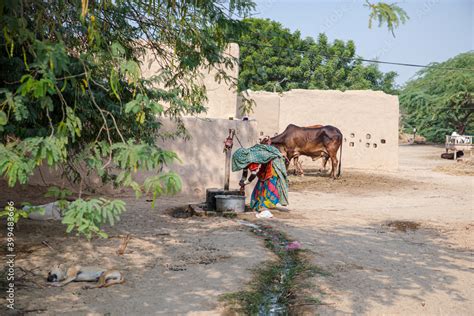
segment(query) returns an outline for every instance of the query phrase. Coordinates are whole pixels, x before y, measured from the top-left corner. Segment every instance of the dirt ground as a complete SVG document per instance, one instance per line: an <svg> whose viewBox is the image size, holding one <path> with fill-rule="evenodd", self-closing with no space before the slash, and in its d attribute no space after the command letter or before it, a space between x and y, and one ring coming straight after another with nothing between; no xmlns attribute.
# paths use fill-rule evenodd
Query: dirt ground
<svg viewBox="0 0 474 316"><path fill-rule="evenodd" d="M150 203L128 199L133 208L124 214L121 221L113 228L106 229L111 237L132 234L125 255L119 256L115 253L121 242L121 238L97 239L90 242L64 234L64 228L60 223L24 221L20 225L16 241L17 249L16 266L33 272L26 275L27 279L34 280L36 284L27 283L17 293L17 308L22 311L33 311L26 314L65 315L175 315L179 314L204 315L221 314L217 295L238 290L252 277L250 269L269 257L265 255L267 250L244 229L234 221L219 218L205 219L196 218L186 219L176 219L162 212L165 207L185 203L181 201L162 200L157 210L150 210ZM101 266L118 269L125 274L125 284L100 290L82 290L82 283L73 283L64 289L47 287L39 289L38 285L45 285L45 277L50 265L61 263ZM41 241L46 241L53 249L44 246Z"/></svg>
<svg viewBox="0 0 474 316"><path fill-rule="evenodd" d="M312 262L326 272L309 280L311 285L303 294L318 297L323 305L307 307L307 315L361 314L372 315L393 314L416 315L471 315L474 308L473 272L474 218L473 208L474 179L469 171L450 174L446 173L456 162L438 159L443 148L426 146L400 146L400 167L398 172L390 173L344 170L343 177L335 181L313 172L304 177L291 177L290 213L276 213L276 218L264 221L283 231L302 244ZM220 218L172 218L164 209L194 201L184 198L162 198L156 210L150 210L150 202L126 197L128 210L117 225L106 229L113 238L106 240L95 239L89 242L64 233L65 228L57 222L22 221L17 232L17 266L28 272L17 271L23 276L18 288L16 307L27 314L58 315L220 315L224 309L217 297L221 294L241 290L252 276L252 269L273 256L258 238L235 220ZM83 290L79 282L63 288L42 288L48 267L56 262L113 267L124 272L127 283L104 289ZM2 204L8 199L44 203L41 188L6 189L2 183L0 198ZM115 255L122 235L131 234L132 238L123 257ZM4 306L3 295L0 302Z"/></svg>
<svg viewBox="0 0 474 316"><path fill-rule="evenodd" d="M348 314L387 315L472 315L474 308L474 264L473 259L474 237L474 180L473 176L449 175L441 171L459 168L460 163L438 159L443 148L429 146L400 146L400 167L397 173L370 174L346 171L340 181L331 181L327 178L315 177L322 182L317 184L309 177L292 179L299 189L290 196L293 211L305 219L285 219L277 224L293 238L300 241L313 255L313 262L331 275L314 277L309 294L319 297L324 304L315 308L319 315Z"/></svg>

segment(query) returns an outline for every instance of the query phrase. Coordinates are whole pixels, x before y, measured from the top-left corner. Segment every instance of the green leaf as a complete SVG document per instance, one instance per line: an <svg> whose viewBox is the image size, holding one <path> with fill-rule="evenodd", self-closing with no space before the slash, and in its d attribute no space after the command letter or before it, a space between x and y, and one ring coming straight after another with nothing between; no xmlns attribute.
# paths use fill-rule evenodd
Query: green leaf
<svg viewBox="0 0 474 316"><path fill-rule="evenodd" d="M123 57L125 53L125 50L121 44L117 42L114 42L111 46L111 52L113 57Z"/></svg>
<svg viewBox="0 0 474 316"><path fill-rule="evenodd" d="M113 68L110 73L110 86L112 90L113 93L118 100L121 100L119 95L118 88L119 84L119 80L117 72L116 72Z"/></svg>
<svg viewBox="0 0 474 316"><path fill-rule="evenodd" d="M129 102L125 105L125 113L131 113L129 112L136 113L140 110L139 101L140 100L135 99ZM138 96L137 97L138 99Z"/></svg>
<svg viewBox="0 0 474 316"><path fill-rule="evenodd" d="M110 225L114 225L120 218L119 216L125 209L123 201L115 200L110 201L104 198L86 200L78 199L68 205L63 220L63 224L69 224L68 231L76 230L78 234L90 239L94 234L106 238L107 235L101 230L101 227L108 222Z"/></svg>
<svg viewBox="0 0 474 316"><path fill-rule="evenodd" d="M98 231L97 233L100 237L104 238L108 238L108 234L103 231Z"/></svg>
<svg viewBox="0 0 474 316"><path fill-rule="evenodd" d="M2 111L0 111L0 125L6 125L8 121L8 119L6 113Z"/></svg>

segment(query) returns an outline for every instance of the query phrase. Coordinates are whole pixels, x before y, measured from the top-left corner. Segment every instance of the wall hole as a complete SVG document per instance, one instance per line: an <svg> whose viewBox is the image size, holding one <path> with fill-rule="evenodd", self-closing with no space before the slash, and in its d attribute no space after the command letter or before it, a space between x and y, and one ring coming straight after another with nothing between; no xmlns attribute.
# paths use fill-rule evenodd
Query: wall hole
<svg viewBox="0 0 474 316"><path fill-rule="evenodd" d="M371 139L371 134L366 134L366 139Z"/></svg>
<svg viewBox="0 0 474 316"><path fill-rule="evenodd" d="M348 141L346 140L348 139L344 138L344 142Z"/></svg>
<svg viewBox="0 0 474 316"><path fill-rule="evenodd" d="M351 138L354 138L355 136L354 132L353 134L352 132L350 135Z"/></svg>
<svg viewBox="0 0 474 316"><path fill-rule="evenodd" d="M370 147L370 143L366 143L365 145L368 149Z"/></svg>
<svg viewBox="0 0 474 316"><path fill-rule="evenodd" d="M373 145L373 148L377 148L377 144L375 142Z"/></svg>
<svg viewBox="0 0 474 316"><path fill-rule="evenodd" d="M354 142L350 142L349 145L349 147L354 147Z"/></svg>
<svg viewBox="0 0 474 316"><path fill-rule="evenodd" d="M381 139L380 143L381 142L383 144L387 143L386 142L386 140L385 139Z"/></svg>
<svg viewBox="0 0 474 316"><path fill-rule="evenodd" d="M264 132L262 130L260 133L260 136L263 136L264 134Z"/></svg>

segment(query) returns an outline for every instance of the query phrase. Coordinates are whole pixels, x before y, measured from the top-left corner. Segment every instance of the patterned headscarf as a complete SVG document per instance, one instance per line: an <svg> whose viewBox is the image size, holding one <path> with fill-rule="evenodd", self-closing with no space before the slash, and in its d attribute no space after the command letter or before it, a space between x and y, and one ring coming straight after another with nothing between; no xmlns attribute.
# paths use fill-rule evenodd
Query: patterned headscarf
<svg viewBox="0 0 474 316"><path fill-rule="evenodd" d="M285 159L279 150L273 146L261 144L257 144L249 148L240 148L236 150L232 157L232 171L238 171L244 169L251 163L256 163L263 164L272 161L272 165L278 176L279 180L277 186L280 196L280 202L283 206L288 204L288 182L285 164Z"/></svg>

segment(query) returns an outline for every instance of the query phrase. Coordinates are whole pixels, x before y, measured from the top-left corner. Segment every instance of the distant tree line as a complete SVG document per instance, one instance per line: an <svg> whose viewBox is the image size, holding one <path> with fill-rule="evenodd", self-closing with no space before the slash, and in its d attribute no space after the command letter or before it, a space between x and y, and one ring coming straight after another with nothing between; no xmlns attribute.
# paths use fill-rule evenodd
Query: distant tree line
<svg viewBox="0 0 474 316"><path fill-rule="evenodd" d="M400 102L403 118L404 127L410 131L415 127L428 141L443 142L446 135L456 132L460 134L474 135L474 52L470 51L456 56L444 62L433 64L428 68L420 70L415 79L408 82L400 94Z"/></svg>
<svg viewBox="0 0 474 316"><path fill-rule="evenodd" d="M316 40L311 37L302 38L299 31L292 32L277 22L267 19L249 18L244 20L245 30L238 40L240 47L240 69L238 85L240 92L249 89L281 92L293 89L335 89L339 90L354 89L364 89L379 90L392 94L396 93L395 83L396 73L392 71L385 73L381 72L375 64L364 65L356 54L356 46L352 40L345 42L337 39L330 42L325 34L321 33Z"/></svg>

